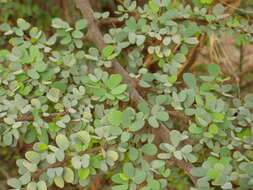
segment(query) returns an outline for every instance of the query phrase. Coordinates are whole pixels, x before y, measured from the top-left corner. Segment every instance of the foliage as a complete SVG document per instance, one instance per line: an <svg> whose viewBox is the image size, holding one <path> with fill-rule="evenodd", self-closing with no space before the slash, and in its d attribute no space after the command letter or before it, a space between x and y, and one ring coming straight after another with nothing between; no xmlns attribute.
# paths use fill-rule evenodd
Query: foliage
<svg viewBox="0 0 253 190"><path fill-rule="evenodd" d="M212 63L204 65L205 71L185 72L180 76L180 72L190 59L188 55L200 42L203 36L210 38L214 35L218 37L225 33L235 36L240 35L242 44L245 40L252 44L252 31L247 20L237 15L232 17L221 4L212 5L212 0L194 1L193 5L174 4L169 0L150 0L142 8L134 1L126 0L116 9L117 23L103 35L106 46L102 48L93 45L88 37L90 24L85 16L73 23L69 23L60 18L52 18L50 33L43 32L39 27L35 27L23 18L18 18L16 24L4 23L0 25L0 31L11 47L0 49L0 147L15 148L21 143L26 143L25 153L17 156L16 164L18 176L9 179L7 183L11 189L45 190L53 186L60 188L72 186L88 187L92 185L93 177L100 173L111 180L107 188L114 190L161 190L170 187L195 190L208 189L253 189L252 127L253 119L253 94L248 94L244 97L238 96L238 87L229 83L230 78L223 74L218 64ZM117 59L129 74L128 78L135 82L135 86L120 72L109 70L115 67ZM108 13L94 13L99 22L110 18ZM133 89L137 89L137 93L141 94L144 100L136 101ZM147 57L153 61L146 64ZM163 138L163 133L169 137Z"/></svg>

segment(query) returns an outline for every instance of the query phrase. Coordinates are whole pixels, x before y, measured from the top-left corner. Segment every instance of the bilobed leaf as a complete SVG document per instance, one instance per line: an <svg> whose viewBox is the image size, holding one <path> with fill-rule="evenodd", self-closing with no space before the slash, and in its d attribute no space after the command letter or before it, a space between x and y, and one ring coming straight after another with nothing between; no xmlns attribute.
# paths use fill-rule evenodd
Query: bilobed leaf
<svg viewBox="0 0 253 190"><path fill-rule="evenodd" d="M40 154L36 152L32 151L29 151L25 153L25 155L26 159L30 161L32 163L38 163L40 160Z"/></svg>
<svg viewBox="0 0 253 190"><path fill-rule="evenodd" d="M157 152L157 147L153 144L145 144L142 148L143 153L151 156L155 155Z"/></svg>
<svg viewBox="0 0 253 190"><path fill-rule="evenodd" d="M143 128L145 124L145 121L143 120L138 120L134 122L130 125L129 129L134 132L139 130Z"/></svg>
<svg viewBox="0 0 253 190"><path fill-rule="evenodd" d="M84 35L82 32L78 30L74 30L72 33L73 38L79 39L83 37Z"/></svg>
<svg viewBox="0 0 253 190"><path fill-rule="evenodd" d="M64 167L64 172L63 176L64 180L68 183L72 183L74 180L74 173L72 169L67 167L65 169Z"/></svg>
<svg viewBox="0 0 253 190"><path fill-rule="evenodd" d="M197 38L195 37L189 37L191 38L187 38L184 40L187 44L194 45L195 45L199 42Z"/></svg>
<svg viewBox="0 0 253 190"><path fill-rule="evenodd" d="M194 75L190 73L184 73L183 76L184 82L191 88L195 88L197 85L196 79Z"/></svg>
<svg viewBox="0 0 253 190"><path fill-rule="evenodd" d="M61 95L61 93L59 89L57 88L51 88L48 92L47 94L47 98L53 102L56 103L58 102Z"/></svg>
<svg viewBox="0 0 253 190"><path fill-rule="evenodd" d="M107 152L107 156L111 158L112 158L113 161L117 161L119 157L119 155L116 151L110 150L108 151Z"/></svg>
<svg viewBox="0 0 253 190"><path fill-rule="evenodd" d="M111 53L113 53L115 48L111 45L109 45L105 47L102 52L102 55L107 58L111 55L113 54Z"/></svg>
<svg viewBox="0 0 253 190"><path fill-rule="evenodd" d="M17 23L18 27L22 30L26 30L30 28L31 25L23 19L22 18L18 18L20 19L17 19Z"/></svg>
<svg viewBox="0 0 253 190"><path fill-rule="evenodd" d="M28 172L26 173L19 178L19 182L20 181L22 185L24 185L28 184L31 180L31 174Z"/></svg>
<svg viewBox="0 0 253 190"><path fill-rule="evenodd" d="M116 87L120 84L122 80L122 76L118 74L114 74L110 75L110 76L107 82L106 81L106 86L111 89L115 88Z"/></svg>
<svg viewBox="0 0 253 190"><path fill-rule="evenodd" d="M129 163L125 163L123 166L123 170L124 174L125 174L130 178L134 177L135 169L132 163L128 162Z"/></svg>
<svg viewBox="0 0 253 190"><path fill-rule="evenodd" d="M54 178L54 182L57 187L62 188L64 187L64 181L62 177L58 176L57 176L55 177Z"/></svg>
<svg viewBox="0 0 253 190"><path fill-rule="evenodd" d="M155 0L149 0L149 4L148 2L149 7L152 12L157 13L159 11L159 7L156 2Z"/></svg>
<svg viewBox="0 0 253 190"><path fill-rule="evenodd" d="M112 89L111 92L113 95L117 95L121 94L126 91L127 87L127 85L126 84L122 84Z"/></svg>
<svg viewBox="0 0 253 190"><path fill-rule="evenodd" d="M45 182L46 181L39 181L37 184L37 190L47 190L47 186Z"/></svg>
<svg viewBox="0 0 253 190"><path fill-rule="evenodd" d="M56 143L60 149L61 148L63 150L65 150L69 147L70 143L68 139L65 135L60 134L56 136Z"/></svg>
<svg viewBox="0 0 253 190"><path fill-rule="evenodd" d="M18 189L21 187L21 183L20 180L19 180L15 178L12 178L7 180L7 184L12 187Z"/></svg>
<svg viewBox="0 0 253 190"><path fill-rule="evenodd" d="M148 185L151 189L152 190L160 190L161 184L160 185L159 181L153 179L149 179L151 180L148 180Z"/></svg>
<svg viewBox="0 0 253 190"><path fill-rule="evenodd" d="M136 39L136 44L139 46L143 44L145 41L146 37L143 35L137 35L136 37L137 41Z"/></svg>
<svg viewBox="0 0 253 190"><path fill-rule="evenodd" d="M61 28L66 29L70 28L68 23L59 18L54 18L52 21L52 27L59 29Z"/></svg>
<svg viewBox="0 0 253 190"><path fill-rule="evenodd" d="M89 168L82 168L78 169L78 174L80 179L85 179L89 176L90 172Z"/></svg>
<svg viewBox="0 0 253 190"><path fill-rule="evenodd" d="M139 152L136 148L132 147L129 149L128 156L131 161L134 161L138 159L139 157Z"/></svg>
<svg viewBox="0 0 253 190"><path fill-rule="evenodd" d="M225 8L221 3L216 4L213 8L213 13L215 16L219 16L223 14L224 14Z"/></svg>
<svg viewBox="0 0 253 190"><path fill-rule="evenodd" d="M215 64L208 64L208 73L212 76L217 77L219 75L220 71L219 65Z"/></svg>
<svg viewBox="0 0 253 190"><path fill-rule="evenodd" d="M182 139L182 135L179 131L175 130L172 130L170 134L172 144L176 147L178 146Z"/></svg>
<svg viewBox="0 0 253 190"><path fill-rule="evenodd" d="M75 28L78 30L81 30L87 27L88 23L87 20L83 19L78 20L75 24Z"/></svg>
<svg viewBox="0 0 253 190"><path fill-rule="evenodd" d="M116 173L118 174L114 174L111 178L114 183L119 184L126 184L128 182L128 178L125 174L121 173Z"/></svg>
<svg viewBox="0 0 253 190"><path fill-rule="evenodd" d="M30 182L27 186L27 190L37 190L37 184L34 182Z"/></svg>
<svg viewBox="0 0 253 190"><path fill-rule="evenodd" d="M203 130L202 129L202 128L196 126L196 124L191 124L189 128L189 132L193 134L201 134Z"/></svg>
<svg viewBox="0 0 253 190"><path fill-rule="evenodd" d="M112 190L128 190L128 184L123 184L125 185L116 185L112 187Z"/></svg>
<svg viewBox="0 0 253 190"><path fill-rule="evenodd" d="M208 129L209 132L213 134L218 134L219 130L218 126L214 124L211 124Z"/></svg>
<svg viewBox="0 0 253 190"><path fill-rule="evenodd" d="M33 79L39 79L40 77L40 76L36 70L32 69L30 69L30 71L29 69L27 73L28 75L29 76Z"/></svg>
<svg viewBox="0 0 253 190"><path fill-rule="evenodd" d="M152 117L149 117L148 121L151 126L155 128L158 128L159 127L159 123L155 117L154 116L150 116Z"/></svg>
<svg viewBox="0 0 253 190"><path fill-rule="evenodd" d="M117 110L113 110L108 116L108 120L110 123L111 124L115 126L119 126L122 122L123 118L123 114L122 112Z"/></svg>

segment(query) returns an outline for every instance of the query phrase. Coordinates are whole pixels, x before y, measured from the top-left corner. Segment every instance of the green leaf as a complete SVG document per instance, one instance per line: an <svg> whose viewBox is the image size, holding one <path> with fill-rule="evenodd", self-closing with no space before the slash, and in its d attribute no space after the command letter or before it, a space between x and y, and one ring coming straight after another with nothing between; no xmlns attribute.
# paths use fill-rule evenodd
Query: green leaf
<svg viewBox="0 0 253 190"><path fill-rule="evenodd" d="M157 151L157 147L153 144L145 144L142 148L142 152L147 155L153 156L156 155Z"/></svg>
<svg viewBox="0 0 253 190"><path fill-rule="evenodd" d="M219 16L223 14L224 14L225 8L221 3L216 4L213 8L213 13L215 16Z"/></svg>
<svg viewBox="0 0 253 190"><path fill-rule="evenodd" d="M12 178L7 180L7 184L12 187L18 189L21 187L21 183L20 180L19 180L15 178Z"/></svg>
<svg viewBox="0 0 253 190"><path fill-rule="evenodd" d="M139 130L143 128L145 124L145 121L143 120L138 120L136 121L130 125L129 129L134 132Z"/></svg>
<svg viewBox="0 0 253 190"><path fill-rule="evenodd" d="M214 122L223 122L225 118L225 115L221 113L212 113L212 118Z"/></svg>
<svg viewBox="0 0 253 190"><path fill-rule="evenodd" d="M211 124L208 129L208 131L212 134L218 134L219 130L218 126L214 124Z"/></svg>
<svg viewBox="0 0 253 190"><path fill-rule="evenodd" d="M75 28L78 30L81 30L87 27L88 23L87 20L83 19L78 20L75 24Z"/></svg>
<svg viewBox="0 0 253 190"><path fill-rule="evenodd" d="M107 79L106 86L111 89L112 89L116 87L120 84L122 80L122 76L118 74L114 74L110 75L110 76L108 80Z"/></svg>
<svg viewBox="0 0 253 190"><path fill-rule="evenodd" d="M54 18L52 21L52 27L59 29L62 28L62 29L66 29L70 28L69 24L61 19L59 18Z"/></svg>
<svg viewBox="0 0 253 190"><path fill-rule="evenodd" d="M194 167L196 168L192 168L190 171L190 173L194 176L198 177L202 177L206 175L206 170L204 168L200 167Z"/></svg>
<svg viewBox="0 0 253 190"><path fill-rule="evenodd" d="M138 149L137 149L133 147L132 147L129 149L128 156L131 161L136 161L139 157L139 153Z"/></svg>
<svg viewBox="0 0 253 190"><path fill-rule="evenodd" d="M135 175L133 179L132 179L136 184L140 184L145 181L145 180L147 176L146 172L141 169L137 168L136 167Z"/></svg>
<svg viewBox="0 0 253 190"><path fill-rule="evenodd" d="M73 38L79 39L83 37L84 35L82 32L78 30L74 30L72 33Z"/></svg>
<svg viewBox="0 0 253 190"><path fill-rule="evenodd" d="M149 3L148 4L150 9L153 13L157 13L159 10L160 9L155 0L149 0Z"/></svg>
<svg viewBox="0 0 253 190"><path fill-rule="evenodd" d="M102 52L102 55L107 58L111 55L113 54L111 53L113 53L115 48L111 45L109 45L105 47Z"/></svg>
<svg viewBox="0 0 253 190"><path fill-rule="evenodd" d="M159 182L159 181L152 179L150 180L148 180L148 186L153 190L160 190L161 186Z"/></svg>
<svg viewBox="0 0 253 190"><path fill-rule="evenodd" d="M159 123L158 122L154 116L150 116L152 117L149 117L148 122L152 127L157 128L159 127Z"/></svg>
<svg viewBox="0 0 253 190"><path fill-rule="evenodd" d="M70 144L70 143L66 136L61 134L60 134L56 136L56 142L57 146L63 150L69 149L68 148Z"/></svg>
<svg viewBox="0 0 253 190"><path fill-rule="evenodd" d="M170 134L172 144L176 147L177 147L182 140L182 135L179 131L175 130L172 130Z"/></svg>
<svg viewBox="0 0 253 190"><path fill-rule="evenodd" d="M82 168L78 169L78 174L80 179L85 179L89 176L90 172L89 168Z"/></svg>
<svg viewBox="0 0 253 190"><path fill-rule="evenodd" d="M37 189L40 190L47 190L47 186L45 182L46 181L39 181L37 184Z"/></svg>
<svg viewBox="0 0 253 190"><path fill-rule="evenodd" d="M22 185L24 185L28 184L31 180L31 174L28 172L26 173L19 178L20 181Z"/></svg>
<svg viewBox="0 0 253 190"><path fill-rule="evenodd" d="M40 151L44 151L48 149L48 145L43 143L40 143L38 146L38 150Z"/></svg>
<svg viewBox="0 0 253 190"><path fill-rule="evenodd" d="M183 76L184 81L189 87L190 88L196 88L197 84L196 79L194 75L190 73L184 73Z"/></svg>
<svg viewBox="0 0 253 190"><path fill-rule="evenodd" d="M250 108L250 109L253 108L253 94L247 94L244 98L245 103L245 107Z"/></svg>
<svg viewBox="0 0 253 190"><path fill-rule="evenodd" d="M64 187L64 181L62 177L58 176L57 176L55 177L54 178L54 182L57 187L62 188Z"/></svg>
<svg viewBox="0 0 253 190"><path fill-rule="evenodd" d="M30 144L35 141L35 140L37 136L36 137L36 132L34 128L30 128L32 129L28 129L26 135L25 133L24 141L26 144Z"/></svg>
<svg viewBox="0 0 253 190"><path fill-rule="evenodd" d="M29 151L25 153L25 155L26 159L30 161L32 163L37 163L35 164L39 163L40 159L41 158L39 153L33 151Z"/></svg>
<svg viewBox="0 0 253 190"><path fill-rule="evenodd" d="M58 81L54 82L51 86L51 87L59 89L61 92L61 93L65 93L65 92L67 88L67 84L63 81Z"/></svg>
<svg viewBox="0 0 253 190"><path fill-rule="evenodd" d="M215 169L211 168L212 169L209 169L207 173L207 177L210 179L216 179L219 175L220 171L219 171Z"/></svg>
<svg viewBox="0 0 253 190"><path fill-rule="evenodd" d="M128 190L128 184L123 184L125 185L117 185L112 187L112 190Z"/></svg>
<svg viewBox="0 0 253 190"><path fill-rule="evenodd" d="M123 170L124 174L125 174L130 178L134 177L135 169L132 163L128 162L129 163L125 163L123 166Z"/></svg>
<svg viewBox="0 0 253 190"><path fill-rule="evenodd" d="M30 182L27 186L27 190L36 190L37 188L37 184L34 182Z"/></svg>
<svg viewBox="0 0 253 190"><path fill-rule="evenodd" d="M202 128L196 126L196 124L191 124L189 128L189 132L193 134L201 134L203 130L202 129Z"/></svg>
<svg viewBox="0 0 253 190"><path fill-rule="evenodd" d="M199 41L198 40L196 37L189 37L191 38L187 38L183 41L186 41L184 42L191 45L195 45L198 44Z"/></svg>
<svg viewBox="0 0 253 190"><path fill-rule="evenodd" d="M108 119L109 123L113 125L114 126L118 126L122 123L123 119L123 114L122 112L117 110L113 110L108 116Z"/></svg>
<svg viewBox="0 0 253 190"><path fill-rule="evenodd" d="M32 69L30 69L30 71L29 69L27 73L28 75L29 76L33 79L39 79L40 77L40 76L36 70Z"/></svg>
<svg viewBox="0 0 253 190"><path fill-rule="evenodd" d="M22 30L26 30L30 28L31 25L23 19L22 18L18 18L20 19L17 19L17 23L18 27Z"/></svg>
<svg viewBox="0 0 253 190"><path fill-rule="evenodd" d="M113 95L117 95L121 94L126 91L127 87L127 85L126 84L122 84L112 89L111 92Z"/></svg>
<svg viewBox="0 0 253 190"><path fill-rule="evenodd" d="M248 163L246 167L245 168L246 171L249 176L253 177L253 164L252 163Z"/></svg>
<svg viewBox="0 0 253 190"><path fill-rule="evenodd" d="M116 151L110 150L108 151L107 152L107 156L111 158L114 162L118 160L119 156L119 155Z"/></svg>
<svg viewBox="0 0 253 190"><path fill-rule="evenodd" d="M47 64L46 64L42 61L37 61L33 63L33 68L38 72L42 72L46 71L46 70L48 66Z"/></svg>
<svg viewBox="0 0 253 190"><path fill-rule="evenodd" d="M137 38L136 41L137 46L138 46L142 45L145 41L146 37L143 35L137 35L136 38Z"/></svg>
<svg viewBox="0 0 253 190"><path fill-rule="evenodd" d="M217 77L218 76L220 72L220 68L219 65L215 64L208 64L208 73L212 76Z"/></svg>
<svg viewBox="0 0 253 190"><path fill-rule="evenodd" d="M47 98L53 102L56 103L58 102L61 95L61 91L59 89L55 88L51 88L48 92L47 94Z"/></svg>
<svg viewBox="0 0 253 190"><path fill-rule="evenodd" d="M114 174L111 178L114 183L119 184L127 184L129 179L125 174L121 173L116 173L118 174Z"/></svg>
<svg viewBox="0 0 253 190"><path fill-rule="evenodd" d="M74 173L72 169L67 167L64 168L64 172L63 176L64 180L68 183L72 183L74 180Z"/></svg>
<svg viewBox="0 0 253 190"><path fill-rule="evenodd" d="M212 0L200 0L201 3L206 4L210 4L214 1Z"/></svg>

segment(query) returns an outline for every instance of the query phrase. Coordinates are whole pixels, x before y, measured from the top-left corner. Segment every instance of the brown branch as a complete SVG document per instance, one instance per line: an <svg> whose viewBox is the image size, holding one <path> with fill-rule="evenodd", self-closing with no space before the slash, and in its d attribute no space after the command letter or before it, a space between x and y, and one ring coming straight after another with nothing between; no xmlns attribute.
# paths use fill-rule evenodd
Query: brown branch
<svg viewBox="0 0 253 190"><path fill-rule="evenodd" d="M195 62L199 48L201 48L203 45L205 40L205 36L207 35L203 34L199 37L199 43L191 49L190 48L190 52L188 54L187 61L183 64L181 68L177 74L177 78L180 79L181 79L182 75L190 69Z"/></svg>
<svg viewBox="0 0 253 190"><path fill-rule="evenodd" d="M80 9L81 13L82 13L84 18L89 22L89 26L87 35L89 39L90 40L95 44L100 51L106 46L105 42L104 42L102 34L96 21L93 15L93 11L90 4L88 0L75 0L77 8ZM143 98L136 89L137 84L136 83L129 75L116 59L115 58L112 65L111 72L116 73L122 75L123 78L125 83L130 87L130 98L131 100L135 105L143 103L148 105L149 107L150 105ZM164 143L165 142L169 142L170 144L170 137L169 135L170 131L165 125L161 124L161 127L158 129L153 129L152 127L152 130L157 136L159 140L162 139ZM189 164L183 161L181 162L177 162L178 166L181 168L185 169L186 174L191 178L193 183L196 184L196 178L195 178L190 174L189 169L191 167L185 167L185 164Z"/></svg>
<svg viewBox="0 0 253 190"><path fill-rule="evenodd" d="M143 64L143 68L148 68L149 67L154 63L156 62L154 61L153 60L153 54L149 54Z"/></svg>
<svg viewBox="0 0 253 190"><path fill-rule="evenodd" d="M52 113L47 116L42 116L42 119L47 120L45 121L51 120L56 117L64 116L64 115L68 114L68 111L63 111L65 112L53 113ZM23 121L34 121L34 117L31 115L23 115L19 117L14 121L18 122ZM0 123L4 123L4 120L0 120Z"/></svg>
<svg viewBox="0 0 253 190"><path fill-rule="evenodd" d="M119 21L117 17L108 17L110 18L101 19L98 21L100 25L113 24L122 24L125 22Z"/></svg>

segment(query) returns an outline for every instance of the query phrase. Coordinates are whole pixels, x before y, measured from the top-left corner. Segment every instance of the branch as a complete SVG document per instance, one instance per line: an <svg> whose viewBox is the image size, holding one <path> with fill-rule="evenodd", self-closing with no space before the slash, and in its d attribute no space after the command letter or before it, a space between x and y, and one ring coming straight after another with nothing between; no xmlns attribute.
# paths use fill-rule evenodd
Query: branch
<svg viewBox="0 0 253 190"><path fill-rule="evenodd" d="M188 53L187 61L183 64L181 68L177 74L177 78L180 79L181 79L182 75L190 69L195 62L199 48L201 48L204 43L205 37L207 35L203 34L199 37L199 43L191 49L190 50L189 55Z"/></svg>
<svg viewBox="0 0 253 190"><path fill-rule="evenodd" d="M52 113L47 116L42 116L43 119L47 121L48 120L50 120L56 117L64 116L64 115L68 114L68 111L63 111L65 112L53 113ZM19 117L14 121L18 122L23 121L34 121L34 117L31 115L23 115ZM0 123L5 123L4 120L0 120Z"/></svg>
<svg viewBox="0 0 253 190"><path fill-rule="evenodd" d="M103 39L103 37L98 25L93 15L93 11L90 4L88 0L75 0L77 8L80 9L80 10L83 15L83 16L89 23L88 31L87 35L90 41L91 40L101 52L106 45ZM130 98L131 100L135 105L143 103L149 106L150 108L150 106L146 101L139 93L136 89L136 85L135 81L131 78L125 70L115 58L112 65L111 72L122 75L124 82L131 88L130 93ZM170 143L170 131L165 125L161 124L161 127L158 129L151 129L156 133L158 132L157 138L164 140L162 141ZM189 177L194 181L192 181L195 185L196 183L196 178L195 178L190 174L189 169L191 167L185 167L184 165L188 164L183 161L181 162L176 162L179 167L186 170L184 170ZM185 164L183 165L182 165L183 162Z"/></svg>

